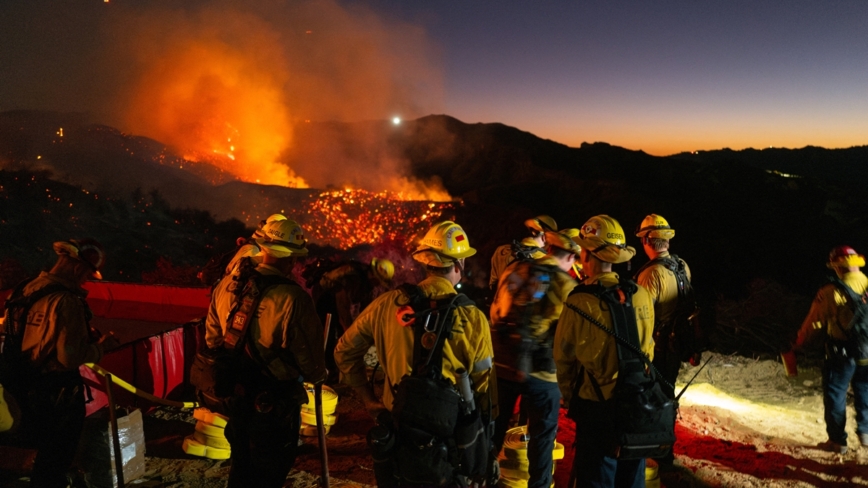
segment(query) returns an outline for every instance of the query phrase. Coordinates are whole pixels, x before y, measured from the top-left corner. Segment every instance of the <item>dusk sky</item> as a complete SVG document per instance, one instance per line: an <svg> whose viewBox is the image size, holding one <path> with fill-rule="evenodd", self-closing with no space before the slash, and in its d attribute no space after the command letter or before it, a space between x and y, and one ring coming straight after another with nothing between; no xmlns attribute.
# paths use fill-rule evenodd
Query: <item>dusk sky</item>
<svg viewBox="0 0 868 488"><path fill-rule="evenodd" d="M823 146L833 148L868 144L868 2L862 1L546 1L431 1L381 0L362 2L327 0L258 3L248 20L246 2L90 1L9 0L0 9L0 111L14 108L87 111L132 131L159 138L170 130L145 120L157 99L148 93L148 105L141 104L145 87L171 72L165 57L175 56L178 67L189 63L195 55L183 56L171 42L182 33L196 33L191 45L217 39L241 54L232 58L238 71L217 75L234 80L257 69L272 80L261 91L232 86L235 100L260 92L258 103L268 107L271 96L290 107L275 116L279 121L311 118L364 119L444 113L466 122L500 122L571 146L599 141L660 155L703 149ZM221 30L227 18L248 23ZM264 55L262 46L279 47L279 53ZM300 50L312 38L322 47ZM274 95L272 85L289 94Z"/></svg>
<svg viewBox="0 0 868 488"><path fill-rule="evenodd" d="M619 1L590 1L409 2L378 1L376 9L422 24L442 50L445 67L445 112L465 121L501 122L572 146L596 140L660 155L700 149L814 145L837 148L868 144L868 2L856 1Z"/></svg>

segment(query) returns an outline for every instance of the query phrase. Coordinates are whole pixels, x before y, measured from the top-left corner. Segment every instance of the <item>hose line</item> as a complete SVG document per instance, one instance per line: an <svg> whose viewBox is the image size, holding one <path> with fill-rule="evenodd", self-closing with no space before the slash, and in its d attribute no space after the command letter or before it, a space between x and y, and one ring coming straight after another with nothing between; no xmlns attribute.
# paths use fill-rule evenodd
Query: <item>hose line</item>
<svg viewBox="0 0 868 488"><path fill-rule="evenodd" d="M149 401L163 405L187 409L197 408L199 405L195 402L182 402L163 399L155 396L147 392L140 390L134 386L96 364L92 363L85 363L84 365L103 377L107 374L111 374L113 383L134 394Z"/></svg>

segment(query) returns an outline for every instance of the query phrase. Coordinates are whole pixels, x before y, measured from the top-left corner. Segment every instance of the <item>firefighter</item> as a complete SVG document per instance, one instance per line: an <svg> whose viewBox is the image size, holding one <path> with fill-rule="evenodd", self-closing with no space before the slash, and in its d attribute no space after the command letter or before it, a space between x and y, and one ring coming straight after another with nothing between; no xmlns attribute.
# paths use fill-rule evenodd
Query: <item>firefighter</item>
<svg viewBox="0 0 868 488"><path fill-rule="evenodd" d="M334 350L338 340L364 308L368 306L375 297L375 292L387 289L391 284L395 269L391 261L384 258L373 258L369 264L356 261L345 262L323 273L313 288L313 295L319 317L324 322L327 314L333 314L326 346L326 362L329 372L329 383L337 381L339 374L334 359Z"/></svg>
<svg viewBox="0 0 868 488"><path fill-rule="evenodd" d="M564 301L577 283L569 274L581 248L564 233L548 232L546 238L548 253L534 260L516 261L508 266L501 277L491 310L492 334L495 348L495 362L498 372L498 403L505 411L495 420L494 447L498 453L502 447L513 409L520 395L522 410L527 413L529 439L527 448L529 487L549 487L552 483L552 447L557 433L560 399L555 366L552 356L552 342L554 338L554 327L561 313Z"/></svg>
<svg viewBox="0 0 868 488"><path fill-rule="evenodd" d="M378 418L383 411L392 411L395 388L404 376L411 373L414 350L414 332L412 327L401 327L398 322L399 303L402 299L403 290L395 290L380 295L362 312L340 339L335 350L335 360L341 372L342 382L354 388L356 395L361 399L372 418ZM493 418L497 415L495 378L492 360L492 346L488 321L484 313L474 306L459 306L455 311L456 319L451 338L447 338L443 347L442 375L456 385L456 370L463 369L469 372L476 408ZM433 225L421 241L412 258L426 266L427 277L417 285L426 297L436 299L456 294L455 286L461 280L466 258L476 254L461 226L449 220ZM367 380L364 357L371 345L375 346L385 377L382 401L377 398Z"/></svg>
<svg viewBox="0 0 868 488"><path fill-rule="evenodd" d="M572 476L580 487L643 487L645 482L644 471L644 460L620 460L610 451L607 436L612 414L605 400L612 398L618 376L619 362L616 341L608 334L600 330L576 313L567 311L569 306L578 308L611 329L613 325L611 313L601 307L601 300L590 293L572 293L567 300L556 331L554 346L554 357L557 367L557 378L564 404L576 423L576 449ZM582 248L579 259L588 278L582 284L601 284L607 287L615 285L620 281L618 275L612 271L612 265L629 261L635 254L635 249L625 244L625 235L620 223L606 215L598 215L588 220L582 227L576 241ZM654 311L650 294L640 286L633 296L640 345L643 352L653 358L653 341Z"/></svg>
<svg viewBox="0 0 868 488"><path fill-rule="evenodd" d="M500 276L508 265L516 259L516 252L519 247L526 246L522 240L521 246L517 246L515 242L510 244L505 244L498 247L495 251L491 259L491 269L489 283L489 287L492 292L495 292L498 285ZM531 238L536 247L542 248L546 245L545 233L551 231L557 231L557 225L554 219L547 215L539 215L524 222L525 226L528 230Z"/></svg>
<svg viewBox="0 0 868 488"><path fill-rule="evenodd" d="M327 378L323 352L323 331L311 298L300 286L289 280L296 258L306 256L308 252L302 228L292 219L270 222L263 226L263 237L256 239L256 244L262 249L261 262L243 265L239 273L225 276L215 288L205 326L207 346L213 351L226 349L224 344L232 335L229 322L234 326L249 316L249 325L238 340L240 344L237 383L233 393L225 402L229 419L225 432L231 447L231 464L228 487L262 486L282 487L295 459L299 434L300 406L308 401L302 382L321 383ZM258 278L278 283L263 287L260 293L238 292L236 287L247 287ZM250 305L251 310L244 310L244 301L257 299L258 306Z"/></svg>
<svg viewBox="0 0 868 488"><path fill-rule="evenodd" d="M696 351L682 351L677 349L688 344L696 344L691 341L674 340L674 323L676 310L679 305L679 280L672 268L680 265L684 270L688 283L680 285L690 287L691 271L684 260L669 254L670 240L675 236L675 231L663 217L655 214L647 215L637 228L636 236L640 238L645 252L649 259L648 263L637 271L634 279L650 293L654 304L655 327L654 336L655 342L654 365L668 384L674 385L681 365L681 358L686 354L691 354L691 364L697 365L701 358L701 353ZM675 459L671 449L667 456L657 460L662 469L671 468ZM666 386L667 394L673 397L675 393Z"/></svg>
<svg viewBox="0 0 868 488"><path fill-rule="evenodd" d="M660 371L667 382L674 385L681 365L680 357L684 351L675 351L676 344L672 340L671 334L661 334L661 330L668 330L679 304L679 284L675 274L667 264L682 264L688 281L687 286L692 279L690 269L683 259L677 258L680 263L675 263L669 252L670 242L676 232L662 216L652 214L645 217L637 229L636 236L640 238L645 252L649 259L648 263L637 271L635 281L649 292L654 303L655 317L655 345L654 366ZM695 352L690 362L697 365L701 353Z"/></svg>
<svg viewBox="0 0 868 488"><path fill-rule="evenodd" d="M31 487L66 487L68 482L66 475L75 455L85 418L85 389L78 369L86 362L98 362L105 352L118 346L117 340L110 334L100 335L88 325L92 315L85 300L87 293L81 286L89 279L101 279L101 269L105 261L104 248L93 239L54 242L53 248L58 257L54 267L18 288L8 300L3 333L11 333L26 323L21 341L22 363L17 371L23 384L7 384L21 404L25 413L22 436L26 443L34 445L37 451L30 482Z"/></svg>
<svg viewBox="0 0 868 488"><path fill-rule="evenodd" d="M861 445L868 447L868 359L863 359L852 342L847 343L854 312L853 295L862 297L868 288L868 278L859 268L865 266L865 258L849 246L839 246L832 249L827 266L835 272L837 279L820 288L798 334L795 349L804 349L821 335L825 340L825 357L823 372L824 415L828 440L818 445L822 448L840 454L848 452L846 427L846 406L848 389L851 385L855 400L858 438Z"/></svg>

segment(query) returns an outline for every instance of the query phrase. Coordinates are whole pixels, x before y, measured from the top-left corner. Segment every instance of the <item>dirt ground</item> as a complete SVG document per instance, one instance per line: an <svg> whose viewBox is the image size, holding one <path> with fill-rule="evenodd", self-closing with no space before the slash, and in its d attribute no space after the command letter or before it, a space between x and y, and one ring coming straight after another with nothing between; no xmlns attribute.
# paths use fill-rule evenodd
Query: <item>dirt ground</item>
<svg viewBox="0 0 868 488"><path fill-rule="evenodd" d="M681 400L680 418L677 426L676 469L661 474L661 485L669 488L704 487L833 487L868 486L868 449L858 446L851 396L848 407L849 454L839 455L820 450L815 445L825 440L820 369L802 367L797 378L786 378L780 362L775 360L757 360L735 356L713 355L713 360L700 374ZM206 488L224 486L229 470L229 461L210 461L186 455L181 448L183 438L193 432L194 421L189 412L161 407L145 416L146 468L145 476L130 486ZM345 388L339 387L338 421L327 438L332 487L373 486L375 481L365 442L365 434L372 424L359 401ZM317 486L321 470L316 438L305 438L306 442L285 485L304 488ZM569 476L574 430L572 422L562 417L557 439L567 447L566 458L559 462L555 476L556 486L566 486ZM684 384L697 369L685 366L678 379Z"/></svg>

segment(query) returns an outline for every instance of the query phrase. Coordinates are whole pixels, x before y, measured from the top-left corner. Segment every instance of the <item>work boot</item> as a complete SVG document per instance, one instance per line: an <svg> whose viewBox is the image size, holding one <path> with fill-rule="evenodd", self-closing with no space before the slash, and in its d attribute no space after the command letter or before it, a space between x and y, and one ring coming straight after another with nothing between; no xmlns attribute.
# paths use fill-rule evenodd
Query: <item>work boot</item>
<svg viewBox="0 0 868 488"><path fill-rule="evenodd" d="M840 444L830 440L820 443L816 446L827 451L842 455L848 453L848 446Z"/></svg>
<svg viewBox="0 0 868 488"><path fill-rule="evenodd" d="M868 447L868 433L861 433L857 435L859 435L859 439L862 446L867 447Z"/></svg>

